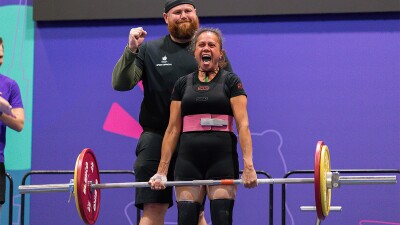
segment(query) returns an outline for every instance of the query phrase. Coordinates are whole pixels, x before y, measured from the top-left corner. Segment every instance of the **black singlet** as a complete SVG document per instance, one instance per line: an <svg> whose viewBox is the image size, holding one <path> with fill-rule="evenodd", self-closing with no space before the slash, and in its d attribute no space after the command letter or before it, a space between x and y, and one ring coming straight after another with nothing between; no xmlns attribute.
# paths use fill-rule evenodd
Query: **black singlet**
<svg viewBox="0 0 400 225"><path fill-rule="evenodd" d="M219 179L236 179L239 175L239 167L237 149L237 138L235 134L231 132L207 131L186 132L181 134L177 160L175 167L175 180L186 180ZM207 113L233 115L230 103L230 98L239 95L245 95L239 78L235 74L220 70L214 79L208 83L200 82L197 77L197 72L180 79L174 89L172 99L174 100L181 99L182 114L187 115Z"/></svg>

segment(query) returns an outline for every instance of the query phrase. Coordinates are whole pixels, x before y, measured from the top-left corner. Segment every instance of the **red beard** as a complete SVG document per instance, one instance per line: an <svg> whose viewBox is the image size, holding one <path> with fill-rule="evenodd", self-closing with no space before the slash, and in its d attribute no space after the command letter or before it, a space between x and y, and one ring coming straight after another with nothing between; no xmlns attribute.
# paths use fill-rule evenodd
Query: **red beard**
<svg viewBox="0 0 400 225"><path fill-rule="evenodd" d="M191 39L194 35L198 28L199 24L199 22L197 18L193 19L195 20L179 21L175 22L177 23L169 23L168 25L168 29L171 35L176 38L179 39Z"/></svg>

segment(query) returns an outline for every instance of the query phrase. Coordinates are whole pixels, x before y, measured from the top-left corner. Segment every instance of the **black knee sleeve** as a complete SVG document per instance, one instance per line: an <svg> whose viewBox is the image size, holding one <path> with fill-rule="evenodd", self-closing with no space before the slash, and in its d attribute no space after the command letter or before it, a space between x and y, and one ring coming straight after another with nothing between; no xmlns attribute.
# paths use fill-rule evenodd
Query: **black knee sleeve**
<svg viewBox="0 0 400 225"><path fill-rule="evenodd" d="M188 201L179 201L177 202L178 208L178 225L198 225L199 215L201 204L196 202Z"/></svg>
<svg viewBox="0 0 400 225"><path fill-rule="evenodd" d="M232 215L234 203L235 200L229 199L217 199L213 200L210 200L210 205L212 224L215 225L232 225Z"/></svg>

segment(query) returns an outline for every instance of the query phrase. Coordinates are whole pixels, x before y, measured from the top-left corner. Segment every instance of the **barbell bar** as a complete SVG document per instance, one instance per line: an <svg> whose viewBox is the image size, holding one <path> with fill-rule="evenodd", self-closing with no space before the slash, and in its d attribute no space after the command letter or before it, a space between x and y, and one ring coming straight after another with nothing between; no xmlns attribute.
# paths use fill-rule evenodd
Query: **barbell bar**
<svg viewBox="0 0 400 225"><path fill-rule="evenodd" d="M94 225L98 217L100 208L100 189L125 188L147 188L151 186L146 182L100 183L100 174L96 158L94 152L89 148L85 148L78 156L75 164L74 179L67 184L20 185L18 188L20 194L35 193L60 192L73 192L78 213L85 224ZM338 172L332 172L330 166L330 161L329 150L323 141L319 141L316 148L314 166L314 178L279 178L257 179L258 184L303 184L314 183L316 209L318 219L323 220L328 216L330 210L331 194L331 190L342 185L388 184L397 184L396 176L340 176ZM165 185L170 186L229 185L240 185L244 183L241 179L225 179L221 180L204 180L182 181L167 181Z"/></svg>
<svg viewBox="0 0 400 225"><path fill-rule="evenodd" d="M312 212L316 211L316 206L300 206L300 210L304 212ZM342 210L342 206L331 206L330 209L330 211L339 212L343 211Z"/></svg>
<svg viewBox="0 0 400 225"><path fill-rule="evenodd" d="M396 176L347 176L344 178L339 176L339 180L337 181L340 185L342 181L346 181L342 184L358 185L373 184L384 184L396 182ZM164 186L187 186L210 185L208 186L217 185L240 185L244 182L240 179L225 179L221 180L204 180L182 181L167 181ZM301 184L314 183L314 178L269 178L265 179L257 179L257 184ZM90 185L92 189L102 189L125 188L138 188L151 187L147 182L126 182L122 183L115 183L93 184Z"/></svg>
<svg viewBox="0 0 400 225"><path fill-rule="evenodd" d="M345 177L339 177L339 183L343 182L343 184L348 185L382 184L391 184L397 181L395 176L347 176ZM24 185L19 187L19 194L34 193L61 192L69 192L74 186L73 182L68 184L55 184L33 185ZM221 180L204 180L182 181L167 181L164 186L189 186L208 185L210 186L215 185L240 185L244 182L240 179L225 179ZM104 189L127 188L145 188L150 186L148 182L132 182L114 183L94 184L89 181L89 184L91 191L95 189ZM269 178L265 179L257 179L257 184L301 184L314 183L314 178Z"/></svg>

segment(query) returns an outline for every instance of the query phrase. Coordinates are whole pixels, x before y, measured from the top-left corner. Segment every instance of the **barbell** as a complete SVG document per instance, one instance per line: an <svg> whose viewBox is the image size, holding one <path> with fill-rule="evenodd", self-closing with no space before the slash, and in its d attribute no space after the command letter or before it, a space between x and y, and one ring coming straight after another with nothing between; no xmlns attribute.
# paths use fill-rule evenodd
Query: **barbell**
<svg viewBox="0 0 400 225"><path fill-rule="evenodd" d="M100 189L123 188L146 188L150 187L148 182L100 183L100 174L96 158L94 152L89 148L85 148L79 155L76 161L74 173L74 179L67 184L20 185L18 188L20 194L33 193L60 192L73 192L78 213L85 224L94 225L98 217L100 208ZM314 178L277 178L257 179L258 184L290 184L294 183L299 184L314 183L316 209L318 219L323 220L329 215L331 200L331 189L340 187L342 185L387 184L397 184L396 176L340 176L338 172L331 172L329 148L322 141L318 141L315 152L314 171ZM225 179L221 180L204 180L182 181L167 181L165 186L186 186L209 185L240 185L244 183L241 179Z"/></svg>

